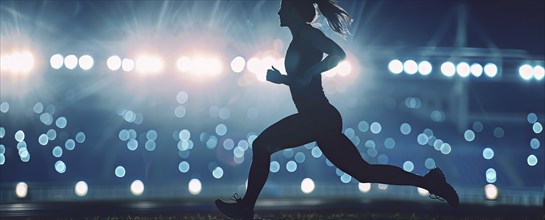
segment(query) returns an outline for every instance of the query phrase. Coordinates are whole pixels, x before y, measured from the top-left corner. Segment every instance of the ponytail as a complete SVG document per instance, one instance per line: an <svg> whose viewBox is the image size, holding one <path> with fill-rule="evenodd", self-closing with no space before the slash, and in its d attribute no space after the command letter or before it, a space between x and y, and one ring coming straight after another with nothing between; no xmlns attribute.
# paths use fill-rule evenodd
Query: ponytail
<svg viewBox="0 0 545 220"><path fill-rule="evenodd" d="M351 34L348 29L353 20L351 16L341 7L337 4L336 0L313 0L317 5L320 12L327 20L329 25L332 30L338 33L344 37Z"/></svg>

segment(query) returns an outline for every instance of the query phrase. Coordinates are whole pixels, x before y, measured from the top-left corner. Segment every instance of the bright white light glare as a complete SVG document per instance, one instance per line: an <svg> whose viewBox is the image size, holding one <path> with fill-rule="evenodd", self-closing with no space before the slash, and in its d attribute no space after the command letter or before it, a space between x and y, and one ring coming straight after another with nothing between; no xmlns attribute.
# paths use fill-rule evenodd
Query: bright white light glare
<svg viewBox="0 0 545 220"><path fill-rule="evenodd" d="M220 60L216 58L212 57L198 57L194 59L193 59L191 63L191 72L199 76L211 76L218 75L222 70L222 66Z"/></svg>
<svg viewBox="0 0 545 220"><path fill-rule="evenodd" d="M177 61L176 65L178 70L182 72L188 72L191 68L191 59L185 56L181 56Z"/></svg>
<svg viewBox="0 0 545 220"><path fill-rule="evenodd" d="M529 80L531 79L533 74L532 73L532 67L530 65L526 64L524 65L522 65L519 69L519 74L521 78L525 80Z"/></svg>
<svg viewBox="0 0 545 220"><path fill-rule="evenodd" d="M15 192L18 198L23 198L27 196L28 192L28 186L27 184L23 182L20 182L16 185Z"/></svg>
<svg viewBox="0 0 545 220"><path fill-rule="evenodd" d="M480 77L481 76L483 71L483 67L479 64L477 63L473 63L475 64L472 64L470 68L471 74L472 74L476 77Z"/></svg>
<svg viewBox="0 0 545 220"><path fill-rule="evenodd" d="M312 179L308 178L305 178L301 183L301 189L303 193L308 194L314 191L315 185Z"/></svg>
<svg viewBox="0 0 545 220"><path fill-rule="evenodd" d="M130 190L133 195L137 196L141 195L144 191L144 186L143 182L139 180L134 180L136 181L133 181L130 187Z"/></svg>
<svg viewBox="0 0 545 220"><path fill-rule="evenodd" d="M378 187L379 189L385 191L383 190L387 190L388 186L387 184L378 184Z"/></svg>
<svg viewBox="0 0 545 220"><path fill-rule="evenodd" d="M31 52L26 51L22 51L24 52L16 52L12 54L4 55L0 58L1 71L8 71L12 73L28 73L33 69L35 62L34 57Z"/></svg>
<svg viewBox="0 0 545 220"><path fill-rule="evenodd" d="M403 66L404 70L406 73L411 75L416 73L418 69L418 66L416 62L412 60L408 60L404 62Z"/></svg>
<svg viewBox="0 0 545 220"><path fill-rule="evenodd" d="M195 179L191 179L188 184L188 188L189 192L193 195L196 195L200 193L202 189L202 185L200 181L201 180Z"/></svg>
<svg viewBox="0 0 545 220"><path fill-rule="evenodd" d="M94 64L94 59L89 55L84 55L79 58L79 64L80 68L84 70L88 70L92 68Z"/></svg>
<svg viewBox="0 0 545 220"><path fill-rule="evenodd" d="M81 197L84 196L88 193L88 187L87 183L83 181L80 181L76 183L75 188L75 194Z"/></svg>
<svg viewBox="0 0 545 220"><path fill-rule="evenodd" d="M345 61L342 61L334 68L332 70L337 72L340 76L349 76L352 71L352 66L349 61L343 60Z"/></svg>
<svg viewBox="0 0 545 220"><path fill-rule="evenodd" d="M260 59L256 57L253 57L249 59L246 66L249 72L256 74L258 73L261 67L261 61Z"/></svg>
<svg viewBox="0 0 545 220"><path fill-rule="evenodd" d="M417 190L419 194L419 195L427 197L428 195L429 197L429 191L425 189L418 187L417 186Z"/></svg>
<svg viewBox="0 0 545 220"><path fill-rule="evenodd" d="M465 62L462 62L458 64L456 68L458 75L465 78L465 77L469 76L470 72L470 68L469 64Z"/></svg>
<svg viewBox="0 0 545 220"><path fill-rule="evenodd" d="M139 73L143 73L156 74L161 72L163 68L163 61L160 57L152 55L141 55L136 59L135 64L135 68Z"/></svg>
<svg viewBox="0 0 545 220"><path fill-rule="evenodd" d="M107 60L107 66L110 70L115 71L116 71L121 68L122 62L122 61L120 57L116 55L112 55L114 56L110 56Z"/></svg>
<svg viewBox="0 0 545 220"><path fill-rule="evenodd" d="M66 68L71 70L75 68L78 64L78 58L74 55L69 55L64 58L64 63Z"/></svg>
<svg viewBox="0 0 545 220"><path fill-rule="evenodd" d="M445 76L450 77L454 76L455 72L456 69L454 64L451 62L446 62L441 65L441 71Z"/></svg>
<svg viewBox="0 0 545 220"><path fill-rule="evenodd" d="M398 74L402 72L403 70L403 66L402 62L396 59L391 61L390 61L388 65L388 69L394 74Z"/></svg>
<svg viewBox="0 0 545 220"><path fill-rule="evenodd" d="M242 57L238 56L232 60L231 65L231 69L234 71L232 72L238 73L242 72L244 70L246 63L245 59Z"/></svg>
<svg viewBox="0 0 545 220"><path fill-rule="evenodd" d="M487 184L485 187L485 195L487 199L491 200L495 200L498 196L499 192L497 187L495 185L491 184Z"/></svg>
<svg viewBox="0 0 545 220"><path fill-rule="evenodd" d="M541 80L543 79L545 75L545 71L543 67L538 65L533 68L533 75L536 80Z"/></svg>
<svg viewBox="0 0 545 220"><path fill-rule="evenodd" d="M421 75L428 75L430 74L432 70L432 66L430 62L426 61L423 61L418 64L418 71L419 71Z"/></svg>
<svg viewBox="0 0 545 220"><path fill-rule="evenodd" d="M56 54L52 56L51 56L50 60L50 64L53 69L59 69L63 66L64 62L64 59L62 55L60 54Z"/></svg>
<svg viewBox="0 0 545 220"><path fill-rule="evenodd" d="M496 65L492 63L489 63L485 65L484 70L485 74L489 77L491 77L491 78L496 76L498 71L498 69Z"/></svg>
<svg viewBox="0 0 545 220"><path fill-rule="evenodd" d="M134 60L126 58L125 57L122 61L122 67L123 71L128 72L132 71L134 69L135 65L135 64Z"/></svg>
<svg viewBox="0 0 545 220"><path fill-rule="evenodd" d="M359 183L358 186L359 191L363 193L366 193L370 191L371 189L371 183Z"/></svg>

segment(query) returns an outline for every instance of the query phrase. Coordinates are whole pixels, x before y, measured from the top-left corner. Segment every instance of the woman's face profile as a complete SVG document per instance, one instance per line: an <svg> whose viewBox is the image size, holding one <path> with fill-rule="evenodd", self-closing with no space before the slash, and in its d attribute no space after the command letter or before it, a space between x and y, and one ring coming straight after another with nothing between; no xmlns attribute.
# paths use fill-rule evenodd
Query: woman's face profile
<svg viewBox="0 0 545 220"><path fill-rule="evenodd" d="M280 21L280 26L282 27L289 26L295 22L299 20L301 20L297 12L293 6L289 1L281 1L281 4L280 9L278 12L279 17Z"/></svg>

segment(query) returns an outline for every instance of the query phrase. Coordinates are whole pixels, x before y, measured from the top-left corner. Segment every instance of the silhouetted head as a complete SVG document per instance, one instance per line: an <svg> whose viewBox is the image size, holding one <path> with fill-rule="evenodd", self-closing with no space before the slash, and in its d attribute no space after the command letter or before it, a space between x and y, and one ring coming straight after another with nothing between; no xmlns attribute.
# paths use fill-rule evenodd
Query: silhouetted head
<svg viewBox="0 0 545 220"><path fill-rule="evenodd" d="M346 11L337 4L335 0L282 0L280 9L278 13L280 17L280 26L293 26L307 23L309 24L315 21L318 15L318 12L325 16L329 25L334 31L344 36L349 34L348 28L353 20Z"/></svg>

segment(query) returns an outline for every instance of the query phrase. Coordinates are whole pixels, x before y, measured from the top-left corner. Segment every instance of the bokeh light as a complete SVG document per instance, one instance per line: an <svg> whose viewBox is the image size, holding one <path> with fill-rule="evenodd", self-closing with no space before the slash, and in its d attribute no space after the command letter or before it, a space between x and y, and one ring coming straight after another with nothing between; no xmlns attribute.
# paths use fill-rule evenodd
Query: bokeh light
<svg viewBox="0 0 545 220"><path fill-rule="evenodd" d="M301 191L306 194L312 193L314 191L315 185L313 180L309 178L305 178L301 183Z"/></svg>
<svg viewBox="0 0 545 220"><path fill-rule="evenodd" d="M134 180L130 186L130 191L133 195L138 196L143 194L144 190L144 185L142 181L140 180Z"/></svg>
<svg viewBox="0 0 545 220"><path fill-rule="evenodd" d="M20 182L16 184L15 190L16 196L19 198L25 198L27 196L28 192L28 185L24 182Z"/></svg>
<svg viewBox="0 0 545 220"><path fill-rule="evenodd" d="M82 197L86 195L87 195L88 191L88 185L87 183L83 181L80 181L76 183L75 188L74 190L76 195Z"/></svg>
<svg viewBox="0 0 545 220"><path fill-rule="evenodd" d="M497 199L498 195L499 195L499 191L497 187L493 184L487 184L484 189L486 198L490 200L494 200Z"/></svg>
<svg viewBox="0 0 545 220"><path fill-rule="evenodd" d="M193 195L197 195L201 192L202 188L202 185L200 180L198 179L191 179L188 184L188 188L189 192Z"/></svg>

